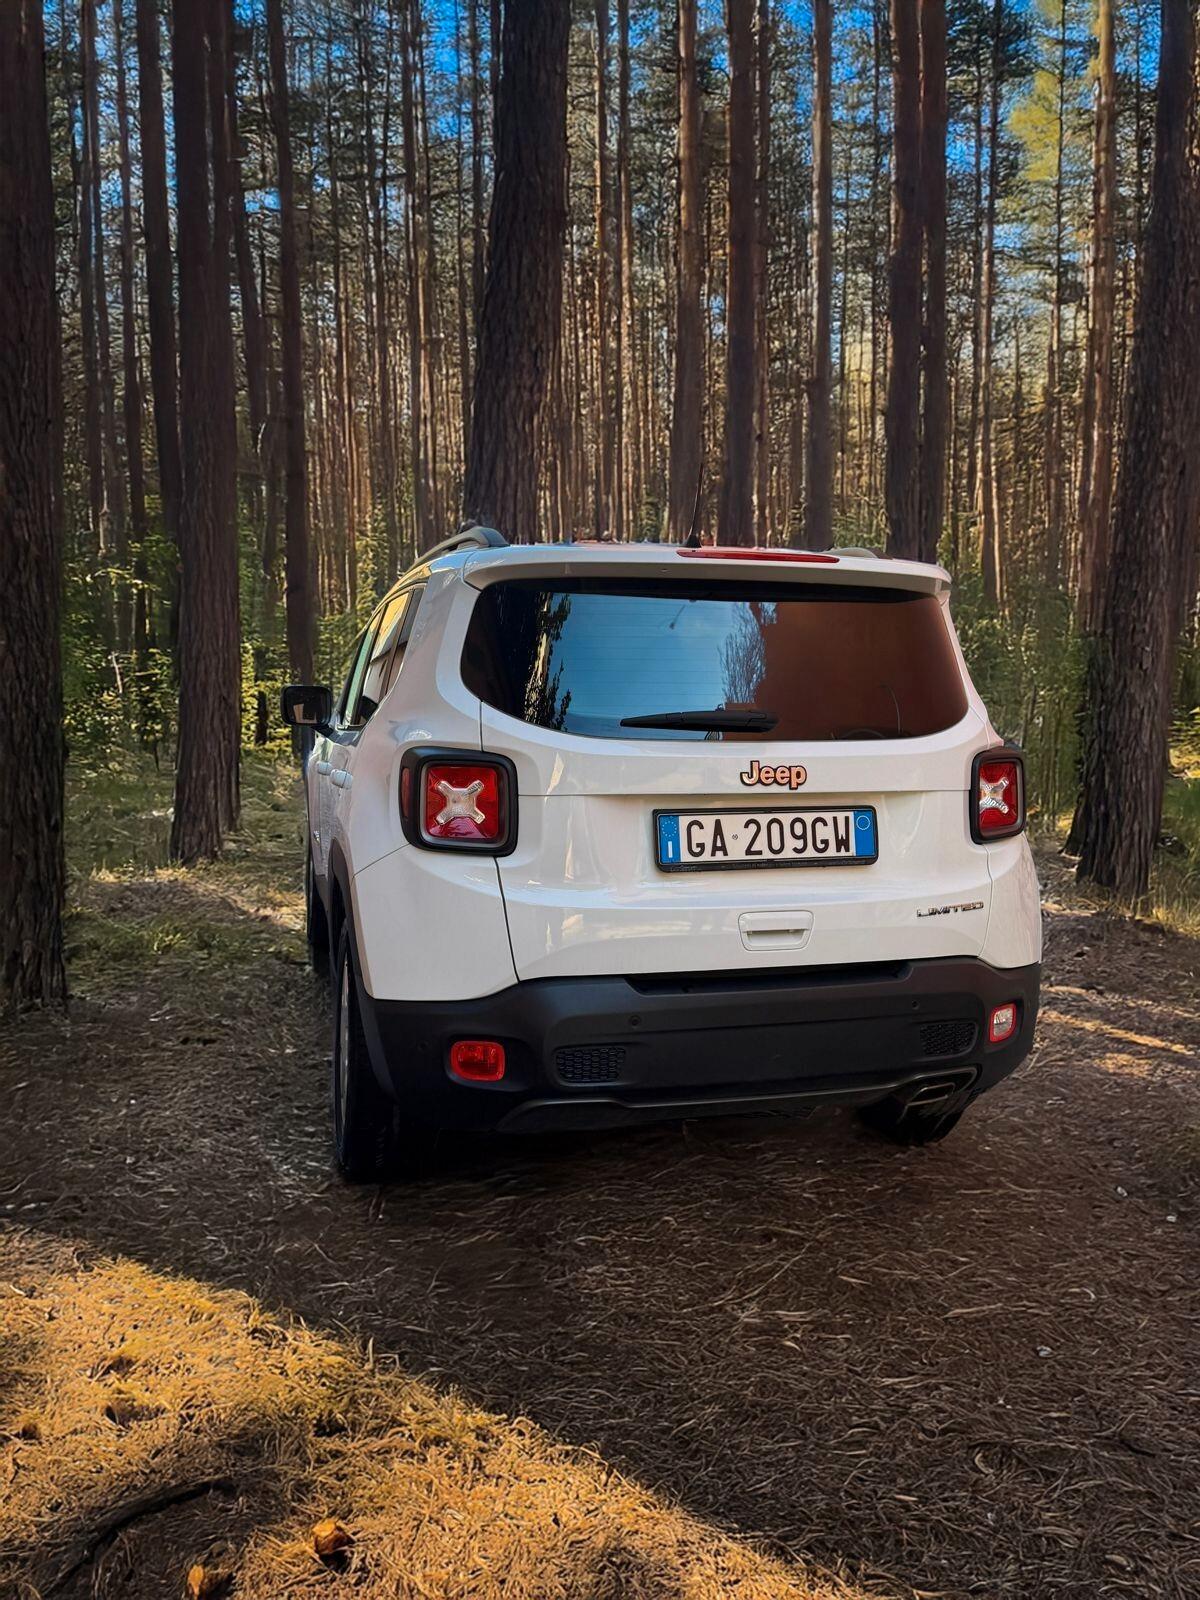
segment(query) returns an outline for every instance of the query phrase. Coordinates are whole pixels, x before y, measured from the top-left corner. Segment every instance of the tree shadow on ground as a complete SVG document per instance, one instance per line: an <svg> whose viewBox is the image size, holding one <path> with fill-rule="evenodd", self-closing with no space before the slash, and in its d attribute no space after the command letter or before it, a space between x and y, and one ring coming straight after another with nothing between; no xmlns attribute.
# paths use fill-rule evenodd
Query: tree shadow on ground
<svg viewBox="0 0 1200 1600"><path fill-rule="evenodd" d="M454 1594L497 1600L514 1594L633 1600L872 1600L867 1591L769 1559L648 1494L588 1452L563 1446L529 1423L490 1416L463 1398L377 1367L327 1335L265 1315L249 1296L150 1271L128 1260L82 1265L70 1247L11 1229L0 1233L0 1271L18 1267L28 1286L4 1312L15 1327L44 1333L18 1371L11 1411L0 1407L0 1472L9 1482L0 1513L0 1592L51 1600L130 1600L180 1592L187 1573L189 1593L210 1600L231 1591L251 1600L344 1588L367 1600ZM33 1417L36 1431L13 1431L13 1420Z"/></svg>
<svg viewBox="0 0 1200 1600"><path fill-rule="evenodd" d="M28 1020L7 1038L19 1059L0 1078L26 1084L13 1103L12 1216L33 1227L249 1292L319 1324L372 1339L376 1362L459 1385L488 1407L532 1418L715 1521L832 1567L849 1551L891 1588L1091 1600L1102 1581L1182 1597L1200 1587L1200 1568L1172 1531L1199 1511L1194 1428L1187 1405L1196 1311L1192 1223L1174 1224L1153 1156L1197 1110L1195 1086L1174 1046L1199 1034L1189 952L1134 929L1123 934L1122 957L1165 1004L1161 1028L1130 1038L1049 1023L1038 1057L936 1149L903 1153L872 1143L840 1116L800 1123L706 1122L623 1135L470 1146L420 1183L350 1191L331 1175L326 1135L326 1027L321 986L299 970L296 944L267 933L243 962L174 952L109 1002L95 992L70 1024ZM1109 975L1112 1025L1133 1033L1119 1000L1135 983ZM213 914L201 885L183 919L197 929ZM1088 978L1105 977L1107 954L1092 948Z"/></svg>

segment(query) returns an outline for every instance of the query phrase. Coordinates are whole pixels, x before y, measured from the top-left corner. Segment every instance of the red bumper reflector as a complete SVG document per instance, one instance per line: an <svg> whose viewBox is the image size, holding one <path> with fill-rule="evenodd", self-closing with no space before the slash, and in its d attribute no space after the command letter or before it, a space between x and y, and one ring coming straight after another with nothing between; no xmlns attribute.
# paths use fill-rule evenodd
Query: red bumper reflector
<svg viewBox="0 0 1200 1600"><path fill-rule="evenodd" d="M995 1008L990 1013L988 1029L989 1043L996 1044L1007 1041L1016 1031L1018 1019L1018 1007L1014 1001Z"/></svg>
<svg viewBox="0 0 1200 1600"><path fill-rule="evenodd" d="M468 1082L498 1082L504 1077L506 1063L504 1046L500 1042L476 1040L462 1040L451 1045L449 1058L450 1070L457 1077Z"/></svg>

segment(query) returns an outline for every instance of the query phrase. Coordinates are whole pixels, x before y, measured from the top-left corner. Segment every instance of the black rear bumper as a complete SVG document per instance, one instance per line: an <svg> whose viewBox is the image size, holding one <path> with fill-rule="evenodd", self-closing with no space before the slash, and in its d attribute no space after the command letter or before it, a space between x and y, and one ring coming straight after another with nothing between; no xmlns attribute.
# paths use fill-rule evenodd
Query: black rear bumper
<svg viewBox="0 0 1200 1600"><path fill-rule="evenodd" d="M528 1131L600 1127L733 1112L802 1113L821 1103L866 1104L894 1093L945 1091L946 1106L963 1104L1013 1071L1030 1051L1036 1022L1040 965L1001 970L969 957L801 970L536 980L476 1000L421 1003L377 1001L360 991L365 1029L378 1079L420 1123L466 1131ZM449 1073L449 1046L461 1039L499 1040L506 1047L506 1076L495 1084L464 1084ZM996 1046L986 1040L990 1011L1012 1000L1020 1010L1015 1036Z"/></svg>

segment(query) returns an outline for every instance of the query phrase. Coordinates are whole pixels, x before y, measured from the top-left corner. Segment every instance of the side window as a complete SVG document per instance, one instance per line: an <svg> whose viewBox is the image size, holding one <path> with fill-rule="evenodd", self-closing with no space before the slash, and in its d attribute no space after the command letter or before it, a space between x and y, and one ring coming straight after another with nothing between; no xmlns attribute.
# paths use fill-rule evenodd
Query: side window
<svg viewBox="0 0 1200 1600"><path fill-rule="evenodd" d="M377 630L378 616L372 618L356 643L349 660L345 682L338 704L338 722L341 727L353 726L361 686L370 652Z"/></svg>
<svg viewBox="0 0 1200 1600"><path fill-rule="evenodd" d="M360 726L366 723L378 708L387 690L389 679L389 668L410 607L411 591L406 591L386 604L381 614L362 679L353 725Z"/></svg>
<svg viewBox="0 0 1200 1600"><path fill-rule="evenodd" d="M423 586L410 591L410 603L403 617L398 634L395 650L392 655L384 688L385 694L389 691L399 675L407 649L415 624L420 603L424 590Z"/></svg>

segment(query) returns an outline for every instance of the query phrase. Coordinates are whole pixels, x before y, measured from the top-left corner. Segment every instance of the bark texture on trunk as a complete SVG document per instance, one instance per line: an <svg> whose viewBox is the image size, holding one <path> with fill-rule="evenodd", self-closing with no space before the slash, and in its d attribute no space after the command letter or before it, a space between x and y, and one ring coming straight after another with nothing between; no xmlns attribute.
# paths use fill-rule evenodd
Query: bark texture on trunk
<svg viewBox="0 0 1200 1600"><path fill-rule="evenodd" d="M55 277L54 203L44 70L42 0L7 0L0 8L0 181L0 415L0 745L8 757L0 766L0 1013L65 999L62 923L64 892L63 823L64 751L60 647L62 490L56 436L61 395Z"/></svg>
<svg viewBox="0 0 1200 1600"><path fill-rule="evenodd" d="M282 401L284 432L285 496L285 616L289 663L295 682L311 682L314 641L313 581L310 548L303 363L302 316L295 216L295 182L290 130L290 117L282 0L267 0L268 51L271 88L271 119L275 139L280 210L280 296Z"/></svg>
<svg viewBox="0 0 1200 1600"><path fill-rule="evenodd" d="M806 483L803 545L809 549L823 549L832 544L833 448L832 419L832 285L833 254L832 225L832 0L814 0L813 190L814 240L812 368L808 382L808 409Z"/></svg>
<svg viewBox="0 0 1200 1600"><path fill-rule="evenodd" d="M893 167L894 233L889 269L889 314L891 354L885 421L885 499L889 530L888 555L915 560L921 548L919 484L921 327L922 306L921 281L922 238L921 211L920 45L917 0L891 0L894 109Z"/></svg>
<svg viewBox="0 0 1200 1600"><path fill-rule="evenodd" d="M751 545L754 541L753 503L755 460L756 365L755 360L755 219L756 213L754 0L726 0L728 42L731 79L728 118L728 252L726 301L724 458L718 521L718 541L724 545Z"/></svg>
<svg viewBox="0 0 1200 1600"><path fill-rule="evenodd" d="M561 332L563 251L566 226L566 90L570 0L511 0L504 8L501 66L496 109L496 172L489 224L488 262L478 345L464 505L466 516L498 526L511 539L534 542L539 536L538 496L544 411L558 357Z"/></svg>
<svg viewBox="0 0 1200 1600"><path fill-rule="evenodd" d="M216 855L239 810L240 697L241 674L236 515L236 432L233 334L230 303L231 259L231 177L226 85L228 18L224 0L192 0L174 10L173 52L179 245L180 408L183 491L180 528L181 590L179 641L180 705L172 857L185 863Z"/></svg>
<svg viewBox="0 0 1200 1600"><path fill-rule="evenodd" d="M1086 703L1092 711L1085 744L1083 783L1072 836L1081 875L1129 896L1146 892L1161 820L1175 650L1180 624L1179 583L1190 570L1200 502L1200 220L1200 108L1197 95L1196 14L1194 0L1164 0L1154 170L1129 376L1124 439L1110 534L1111 553L1100 614L1100 634L1093 648Z"/></svg>
<svg viewBox="0 0 1200 1600"><path fill-rule="evenodd" d="M699 523L703 442L704 346L702 295L704 250L700 98L697 71L697 0L678 0L678 242L677 246L674 384L669 456L668 536L682 544Z"/></svg>

